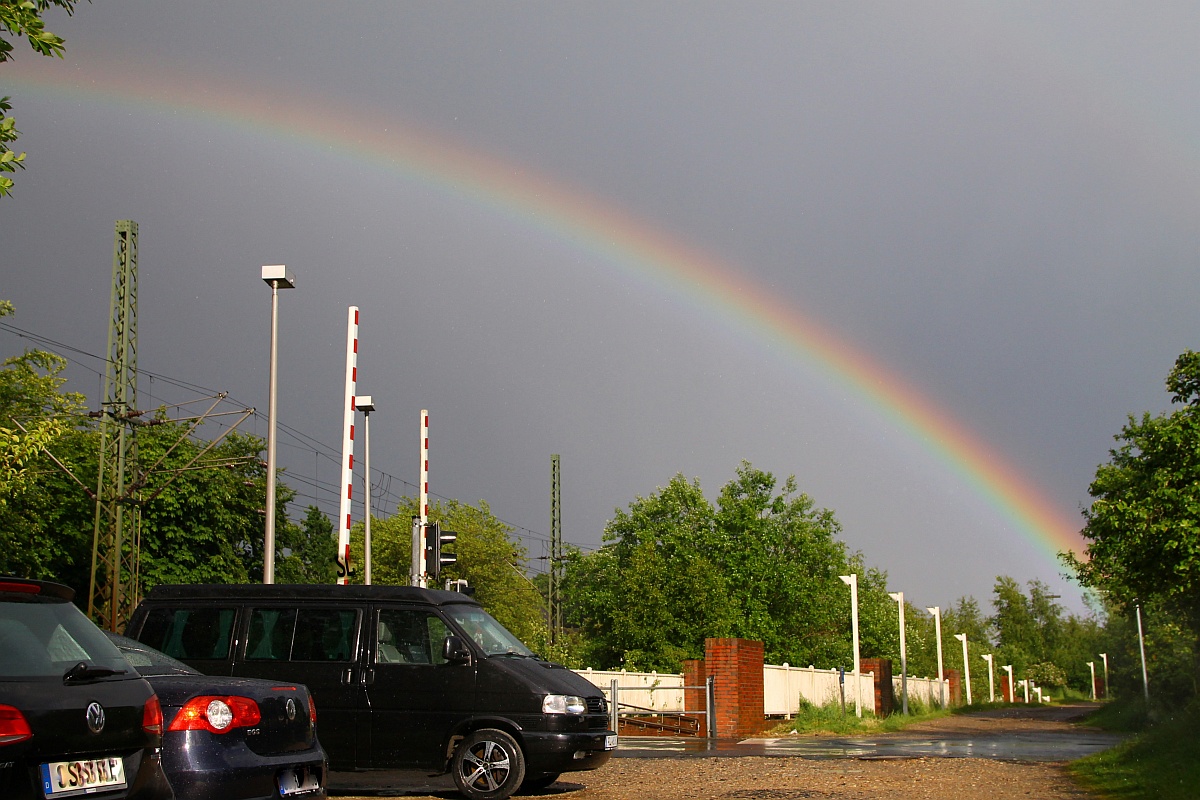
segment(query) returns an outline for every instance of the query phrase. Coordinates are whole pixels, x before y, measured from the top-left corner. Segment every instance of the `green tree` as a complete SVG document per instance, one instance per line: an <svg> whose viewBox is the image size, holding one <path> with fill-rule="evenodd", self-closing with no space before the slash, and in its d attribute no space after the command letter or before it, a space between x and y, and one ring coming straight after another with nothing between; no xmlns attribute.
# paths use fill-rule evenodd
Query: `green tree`
<svg viewBox="0 0 1200 800"><path fill-rule="evenodd" d="M33 50L41 55L63 57L64 40L46 29L41 15L51 7L56 6L72 14L78 0L0 0L0 62L11 60L13 56L13 46L9 38L25 38ZM24 168L25 153L17 153L8 146L19 137L12 117L5 114L11 110L10 97L0 97L0 197L8 195L13 185L12 179L1 174L15 172L17 168Z"/></svg>
<svg viewBox="0 0 1200 800"><path fill-rule="evenodd" d="M279 551L276 561L276 578L278 583L334 583L336 579L336 539L332 522L315 506L309 505L304 520L300 525L289 522L283 528L277 528L282 534L276 538Z"/></svg>
<svg viewBox="0 0 1200 800"><path fill-rule="evenodd" d="M604 546L597 552L570 558L564 586L568 604L568 621L583 632L590 666L677 671L681 659L703 657L706 637L732 636L763 641L767 661L797 663L848 663L850 619L845 589L837 577L850 568L844 545L835 537L841 530L831 511L817 509L809 496L797 492L793 477L779 485L774 476L743 462L734 478L722 488L715 508L705 497L698 482L678 475L649 497L639 497L625 510L618 510L606 528Z"/></svg>
<svg viewBox="0 0 1200 800"><path fill-rule="evenodd" d="M511 538L512 529L493 515L485 500L474 506L452 500L435 502L429 509L429 520L440 522L443 529L457 533L457 540L446 548L446 552L456 554L457 562L443 569L441 580L465 579L474 590L476 598L490 614L536 652L546 653L549 635L545 617L545 600L525 573L527 550ZM395 515L386 519L372 518L372 584L409 585L411 569L411 520L417 513L417 498L405 498L398 505ZM364 527L360 522L351 530L351 583L363 583Z"/></svg>
<svg viewBox="0 0 1200 800"><path fill-rule="evenodd" d="M73 424L70 415L82 407L83 399L79 394L60 391L66 380L59 375L67 364L64 359L53 353L35 349L7 358L0 367L0 507L27 485L31 464ZM0 300L0 317L11 315L15 311L9 301Z"/></svg>
<svg viewBox="0 0 1200 800"><path fill-rule="evenodd" d="M1084 537L1088 543L1082 559L1069 552L1061 556L1075 572L1082 584L1104 592L1112 605L1126 614L1137 600L1175 617L1189 632L1192 643L1192 693L1200 680L1200 649L1193 644L1200 638L1200 354L1189 350L1178 357L1165 383L1177 410L1155 416L1129 417L1106 464L1099 466L1089 492L1094 500L1085 513Z"/></svg>

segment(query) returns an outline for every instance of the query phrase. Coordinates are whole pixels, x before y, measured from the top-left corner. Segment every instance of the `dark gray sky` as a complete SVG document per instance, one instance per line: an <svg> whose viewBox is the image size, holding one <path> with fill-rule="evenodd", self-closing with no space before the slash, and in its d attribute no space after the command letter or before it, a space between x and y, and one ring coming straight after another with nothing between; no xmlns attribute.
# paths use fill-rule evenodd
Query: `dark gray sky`
<svg viewBox="0 0 1200 800"><path fill-rule="evenodd" d="M1200 14L1194 4L771 3L521 2L516 3L96 0L69 19L51 11L48 28L67 37L67 58L51 61L19 46L17 63L0 66L0 93L11 95L29 166L0 207L0 293L18 306L12 325L98 355L106 344L113 222L128 218L140 223L140 389L144 406L198 397L175 379L266 411L270 300L259 265L286 262L299 286L281 296L280 419L288 428L279 453L302 500L336 511L346 306L361 307L359 393L374 395L372 466L385 474L385 515L417 479L419 410L432 412L431 488L436 495L490 503L540 557L549 531L550 454L562 454L565 539L594 548L611 513L683 472L715 496L743 459L797 483L844 523L844 538L917 604L947 604L965 593L986 601L996 574L1048 581L1074 610L1083 606L1039 541L1047 536L991 498L992 482L947 455L937 429L888 412L887 389L845 380L844 371L729 310L759 290L901 380L977 440L980 463L1004 463L1062 519L1077 526L1088 483L1128 414L1168 407L1163 380L1176 355L1200 342L1195 289L1200 177L1197 159ZM699 296L643 251L603 252L504 189L536 182L629 220L645 234L726 271L728 298ZM467 182L457 185L412 142L445 142ZM100 364L79 356L70 386L98 400ZM588 234L619 244L625 229L598 215L577 217ZM0 330L0 348L8 355L31 343ZM246 429L265 436L265 413Z"/></svg>

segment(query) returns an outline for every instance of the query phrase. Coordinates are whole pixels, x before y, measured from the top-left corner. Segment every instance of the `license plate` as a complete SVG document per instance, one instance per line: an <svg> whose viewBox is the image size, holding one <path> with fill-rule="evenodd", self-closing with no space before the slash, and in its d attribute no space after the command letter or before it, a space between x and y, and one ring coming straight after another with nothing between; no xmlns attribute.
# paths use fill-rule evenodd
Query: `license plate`
<svg viewBox="0 0 1200 800"><path fill-rule="evenodd" d="M615 750L617 747L617 735L606 735L604 749L607 750Z"/></svg>
<svg viewBox="0 0 1200 800"><path fill-rule="evenodd" d="M90 760L55 762L41 765L41 771L44 797L53 798L88 794L127 787L123 759L118 756Z"/></svg>
<svg viewBox="0 0 1200 800"><path fill-rule="evenodd" d="M318 771L305 767L287 769L280 772L277 779L280 795L285 797L304 794L318 791L321 788Z"/></svg>

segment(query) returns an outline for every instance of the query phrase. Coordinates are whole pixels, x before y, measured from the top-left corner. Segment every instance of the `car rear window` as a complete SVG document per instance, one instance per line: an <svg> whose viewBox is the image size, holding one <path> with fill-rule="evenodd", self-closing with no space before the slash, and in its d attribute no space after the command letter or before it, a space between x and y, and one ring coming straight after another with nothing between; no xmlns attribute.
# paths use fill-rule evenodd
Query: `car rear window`
<svg viewBox="0 0 1200 800"><path fill-rule="evenodd" d="M155 607L150 610L137 638L142 642L174 658L185 660L201 659L205 660L226 659L229 654L236 612L236 607L171 608L167 607Z"/></svg>
<svg viewBox="0 0 1200 800"><path fill-rule="evenodd" d="M351 609L301 607L297 608L255 608L251 610L245 657L250 661L284 661L350 662L355 658L358 623L358 611Z"/></svg>
<svg viewBox="0 0 1200 800"><path fill-rule="evenodd" d="M0 601L0 678L61 677L65 671L82 662L97 666L129 672L128 666L117 649L94 624L72 603L37 595L26 597L6 595Z"/></svg>

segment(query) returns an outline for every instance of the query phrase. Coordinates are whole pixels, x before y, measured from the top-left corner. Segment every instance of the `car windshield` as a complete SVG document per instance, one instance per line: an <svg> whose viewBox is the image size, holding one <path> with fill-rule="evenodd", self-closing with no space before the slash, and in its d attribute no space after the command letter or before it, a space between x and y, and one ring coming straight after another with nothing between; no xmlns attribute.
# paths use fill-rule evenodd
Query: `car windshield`
<svg viewBox="0 0 1200 800"><path fill-rule="evenodd" d="M500 655L513 655L527 657L537 657L524 644L480 607L468 605L449 605L445 610L462 631L478 645L487 656Z"/></svg>
<svg viewBox="0 0 1200 800"><path fill-rule="evenodd" d="M201 673L186 664L140 642L118 634L106 632L107 636L117 647L127 662L143 676L158 675L173 675L184 674L197 675Z"/></svg>
<svg viewBox="0 0 1200 800"><path fill-rule="evenodd" d="M75 680L134 674L117 649L91 621L73 604L64 600L41 595L17 596L6 594L0 600L0 679L40 677L62 677L70 670ZM85 670L76 669L80 663L86 664Z"/></svg>

